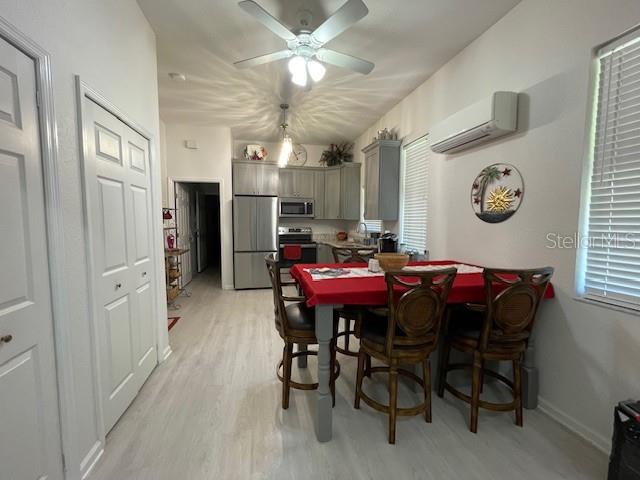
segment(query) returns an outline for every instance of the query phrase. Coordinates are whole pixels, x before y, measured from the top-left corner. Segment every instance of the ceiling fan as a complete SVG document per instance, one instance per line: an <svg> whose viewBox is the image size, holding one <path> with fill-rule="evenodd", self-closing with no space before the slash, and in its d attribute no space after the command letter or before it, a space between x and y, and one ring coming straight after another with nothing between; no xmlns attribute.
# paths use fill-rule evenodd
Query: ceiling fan
<svg viewBox="0 0 640 480"><path fill-rule="evenodd" d="M326 70L322 62L353 70L365 75L371 72L375 65L368 61L346 54L325 48L323 46L369 13L368 9L362 0L349 0L344 4L331 16L313 31L307 29L311 22L311 13L307 11L301 11L299 16L301 28L291 31L278 20L270 14L253 0L245 0L238 3L241 8L259 21L277 35L287 42L287 49L233 63L237 68L247 68L283 59L290 58L288 66L291 74L293 83L303 87L307 85L309 76L316 83L323 78Z"/></svg>

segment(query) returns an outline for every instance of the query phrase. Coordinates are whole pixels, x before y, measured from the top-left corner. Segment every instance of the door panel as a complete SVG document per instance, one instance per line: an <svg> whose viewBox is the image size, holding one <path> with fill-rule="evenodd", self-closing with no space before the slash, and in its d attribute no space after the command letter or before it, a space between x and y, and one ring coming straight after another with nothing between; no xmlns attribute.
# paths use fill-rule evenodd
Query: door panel
<svg viewBox="0 0 640 480"><path fill-rule="evenodd" d="M105 306L104 321L107 328L108 336L108 345L110 354L111 374L111 382L108 394L111 398L125 381L134 373L133 362L133 354L131 342L132 337L130 304L128 295L118 299L114 302Z"/></svg>
<svg viewBox="0 0 640 480"><path fill-rule="evenodd" d="M42 459L39 442L32 442L43 429L41 414L38 410L38 392L39 378L42 373L38 366L37 351L32 349L18 355L0 366L0 405L2 405L2 422L0 422L0 438L3 439L0 457L3 478L12 479L37 479L45 469ZM20 397L14 393L20 391ZM20 458L24 461L15 461Z"/></svg>
<svg viewBox="0 0 640 480"><path fill-rule="evenodd" d="M0 206L0 230L3 242L0 251L0 261L5 275L0 276L0 336L11 335L11 341L0 343L0 477L10 479L38 479L59 480L63 478L52 320L45 219L45 208L38 119L36 103L35 62L0 38Z"/></svg>
<svg viewBox="0 0 640 480"><path fill-rule="evenodd" d="M257 168L257 186L256 190L258 195L267 195L278 196L279 181L278 183L279 178L278 167L273 165L259 165Z"/></svg>
<svg viewBox="0 0 640 480"><path fill-rule="evenodd" d="M12 275L0 275L0 309L21 303L31 298L29 290L33 282L29 266L28 237L28 220L22 195L26 190L26 180L24 174L24 157L0 153L0 205L11 206L11 208L6 207L0 210L0 223L2 230L4 249L10 248L11 255L3 255L3 268Z"/></svg>
<svg viewBox="0 0 640 480"><path fill-rule="evenodd" d="M132 212L134 216L134 247L134 260L136 264L145 261L149 261L151 243L149 219L147 215L148 209L149 201L146 189L136 186L131 186L132 202L133 207Z"/></svg>
<svg viewBox="0 0 640 480"><path fill-rule="evenodd" d="M240 195L255 195L257 191L257 178L255 170L254 170L256 166L251 164L234 163L233 168L233 193Z"/></svg>
<svg viewBox="0 0 640 480"><path fill-rule="evenodd" d="M324 206L325 202L325 171L314 171L314 196L313 194L314 201L314 217L317 219L321 219L325 218L325 210Z"/></svg>
<svg viewBox="0 0 640 480"><path fill-rule="evenodd" d="M233 211L234 215L234 251L255 251L257 248L257 235L256 231L257 211L256 197L244 197L236 196L234 199Z"/></svg>
<svg viewBox="0 0 640 480"><path fill-rule="evenodd" d="M296 196L304 198L313 198L314 188L314 171L295 170L294 181L295 186Z"/></svg>
<svg viewBox="0 0 640 480"><path fill-rule="evenodd" d="M108 432L135 397L156 363L154 313L152 281L155 275L152 259L151 210L149 167L149 142L117 118L89 99L85 99L83 125L87 144L84 171L87 188L87 218L91 234L92 260L98 321L97 340L101 359L99 363L103 398L103 422Z"/></svg>
<svg viewBox="0 0 640 480"><path fill-rule="evenodd" d="M192 280L192 263L191 241L190 206L190 200L189 189L181 183L175 183L176 198L176 202L175 206L177 210L178 220L178 233L177 244L180 249L189 250L180 257L180 266L182 273L182 285L185 286Z"/></svg>
<svg viewBox="0 0 640 480"><path fill-rule="evenodd" d="M327 219L336 219L340 218L340 192L341 194L340 183L341 177L339 169L326 170L325 185L325 194L324 217Z"/></svg>
<svg viewBox="0 0 640 480"><path fill-rule="evenodd" d="M290 197L296 196L294 181L294 171L290 169L283 168L279 170L279 180L278 195L285 198Z"/></svg>
<svg viewBox="0 0 640 480"><path fill-rule="evenodd" d="M110 273L127 265L127 242L126 235L124 186L121 181L104 178L98 178L97 180L100 197L100 203L98 211L103 239L101 243L100 254L103 258L102 262L103 268L101 272L104 278Z"/></svg>
<svg viewBox="0 0 640 480"><path fill-rule="evenodd" d="M275 197L261 197L256 199L257 209L257 230L256 234L257 238L257 245L256 250L263 251L274 251L278 250L277 228L278 222L278 199Z"/></svg>

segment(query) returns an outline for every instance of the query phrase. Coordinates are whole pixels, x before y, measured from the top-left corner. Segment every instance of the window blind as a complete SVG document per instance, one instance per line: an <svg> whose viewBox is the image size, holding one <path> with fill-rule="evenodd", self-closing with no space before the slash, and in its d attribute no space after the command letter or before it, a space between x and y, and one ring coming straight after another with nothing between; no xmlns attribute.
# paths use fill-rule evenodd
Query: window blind
<svg viewBox="0 0 640 480"><path fill-rule="evenodd" d="M374 232L381 232L382 230L382 221L380 220L370 220L364 219L363 222L366 226L369 233Z"/></svg>
<svg viewBox="0 0 640 480"><path fill-rule="evenodd" d="M403 149L402 166L401 205L401 242L407 249L416 250L423 254L427 249L427 215L429 147L426 136L409 144Z"/></svg>
<svg viewBox="0 0 640 480"><path fill-rule="evenodd" d="M593 142L588 219L588 233L586 240L586 266L584 279L585 295L590 298L636 309L640 307L640 206L640 32L636 31L625 38L620 39L598 51L598 83Z"/></svg>

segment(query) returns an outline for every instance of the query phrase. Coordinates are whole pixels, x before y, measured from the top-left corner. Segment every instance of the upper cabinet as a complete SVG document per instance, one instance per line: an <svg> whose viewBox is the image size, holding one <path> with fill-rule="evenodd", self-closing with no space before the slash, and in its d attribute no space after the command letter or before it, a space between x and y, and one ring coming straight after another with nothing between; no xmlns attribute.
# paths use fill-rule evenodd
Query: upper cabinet
<svg viewBox="0 0 640 480"><path fill-rule="evenodd" d="M360 196L361 184L360 163L348 163L343 165L340 171L340 211L341 209L340 219L347 220L360 220Z"/></svg>
<svg viewBox="0 0 640 480"><path fill-rule="evenodd" d="M309 169L295 168L282 168L279 173L279 182L278 195L283 198L314 198L314 190L315 180L314 171Z"/></svg>
<svg viewBox="0 0 640 480"><path fill-rule="evenodd" d="M371 144L362 150L365 155L365 205L364 218L371 220L397 220L399 216L400 161L400 149L401 141L395 140L380 140Z"/></svg>
<svg viewBox="0 0 640 480"><path fill-rule="evenodd" d="M321 219L359 220L360 216L360 163L348 163L338 167L324 168L316 171L315 186L315 219Z"/></svg>
<svg viewBox="0 0 640 480"><path fill-rule="evenodd" d="M276 164L259 163L255 160L250 162L234 162L233 167L233 193L236 195L251 195L274 196L278 195L278 168Z"/></svg>

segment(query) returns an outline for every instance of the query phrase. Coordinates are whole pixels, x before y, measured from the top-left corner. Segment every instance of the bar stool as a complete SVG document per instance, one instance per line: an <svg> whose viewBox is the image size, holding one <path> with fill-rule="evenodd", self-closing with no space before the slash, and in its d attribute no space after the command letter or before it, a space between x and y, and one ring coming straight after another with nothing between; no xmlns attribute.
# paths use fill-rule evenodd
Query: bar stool
<svg viewBox="0 0 640 480"><path fill-rule="evenodd" d="M521 374L521 361L529 340L537 311L554 271L552 267L523 270L484 269L485 293L485 305L470 304L466 306L467 313L451 316L450 330L446 336L444 348L441 353L439 377L438 396L443 397L445 389L458 398L470 405L470 432L477 433L479 407L494 411L515 411L515 423L519 426L523 425ZM513 395L513 401L505 403L495 403L480 399L485 374L495 378L510 389ZM446 376L449 371L469 368L472 372L471 396L464 394L446 382ZM513 380L485 367L485 360L496 361L511 361L513 370ZM449 364L449 356L452 348L473 355L473 363ZM478 317L475 323L469 323L469 314ZM458 324L459 319L465 320Z"/></svg>
<svg viewBox="0 0 640 480"><path fill-rule="evenodd" d="M335 310L337 317L344 319L345 325L345 330L337 332L337 337L344 337L344 348L339 346L336 337L336 350L341 354L354 357L358 357L358 352L350 349L350 336L356 333L358 324L362 315L363 307L346 305ZM378 249L372 248L334 247L332 249L335 262L340 263L368 263L369 259L373 258ZM352 320L354 323L354 328L352 328Z"/></svg>

